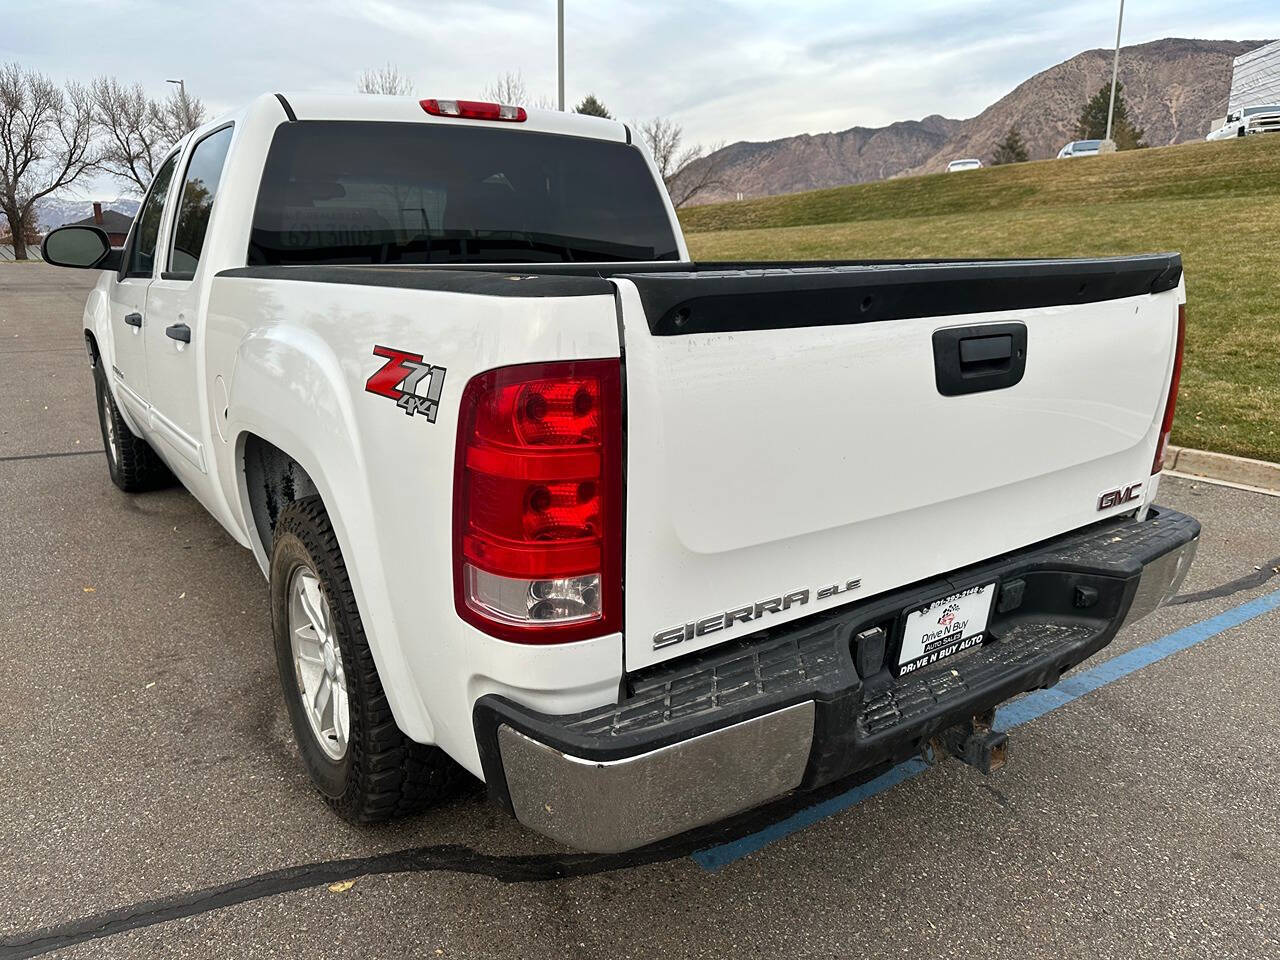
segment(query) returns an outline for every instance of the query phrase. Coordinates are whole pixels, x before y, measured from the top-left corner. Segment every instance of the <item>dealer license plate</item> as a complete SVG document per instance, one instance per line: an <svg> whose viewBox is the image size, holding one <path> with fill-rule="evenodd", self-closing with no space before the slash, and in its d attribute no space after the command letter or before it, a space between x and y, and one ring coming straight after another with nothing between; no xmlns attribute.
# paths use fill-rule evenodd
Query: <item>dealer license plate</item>
<svg viewBox="0 0 1280 960"><path fill-rule="evenodd" d="M975 648L983 643L995 592L995 582L975 587L935 601L907 614L899 661L899 676L927 667L961 652Z"/></svg>

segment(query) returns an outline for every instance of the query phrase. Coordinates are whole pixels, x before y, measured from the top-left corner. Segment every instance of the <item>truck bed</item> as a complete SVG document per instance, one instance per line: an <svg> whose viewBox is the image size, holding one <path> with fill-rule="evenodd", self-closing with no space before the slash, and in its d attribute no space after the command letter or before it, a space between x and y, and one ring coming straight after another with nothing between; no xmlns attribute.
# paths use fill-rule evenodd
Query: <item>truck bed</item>
<svg viewBox="0 0 1280 960"><path fill-rule="evenodd" d="M1157 478L1150 477L1175 350L1183 268L1178 253L1080 260L970 260L502 265L249 267L220 274L509 298L599 298L619 325L626 394L625 670L637 670L775 625L879 594L1115 516L1143 510L1154 496Z"/></svg>

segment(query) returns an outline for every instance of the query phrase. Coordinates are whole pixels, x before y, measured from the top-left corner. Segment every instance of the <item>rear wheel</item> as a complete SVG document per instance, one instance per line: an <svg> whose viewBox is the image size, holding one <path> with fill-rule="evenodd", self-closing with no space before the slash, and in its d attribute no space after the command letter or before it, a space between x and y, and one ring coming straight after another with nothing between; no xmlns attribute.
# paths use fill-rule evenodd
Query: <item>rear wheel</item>
<svg viewBox="0 0 1280 960"><path fill-rule="evenodd" d="M142 492L161 488L174 484L174 477L168 468L146 441L132 432L120 413L99 362L94 369L94 376L98 416L111 479L118 488L127 492Z"/></svg>
<svg viewBox="0 0 1280 960"><path fill-rule="evenodd" d="M319 498L310 497L285 506L276 524L270 566L270 590L277 665L292 726L305 767L328 804L343 818L356 823L376 822L418 812L446 794L461 770L438 748L420 744L406 737L397 726L374 664L335 533Z"/></svg>

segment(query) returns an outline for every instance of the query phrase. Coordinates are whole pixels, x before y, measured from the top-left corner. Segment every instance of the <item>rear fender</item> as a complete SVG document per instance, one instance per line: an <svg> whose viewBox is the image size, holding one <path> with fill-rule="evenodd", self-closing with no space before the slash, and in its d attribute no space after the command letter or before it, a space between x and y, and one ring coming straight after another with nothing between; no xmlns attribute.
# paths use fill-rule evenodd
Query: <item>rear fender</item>
<svg viewBox="0 0 1280 960"><path fill-rule="evenodd" d="M244 467L245 443L252 433L291 456L311 478L334 527L359 608L366 636L396 721L405 734L422 743L434 743L434 724L409 678L409 672L392 620L369 487L366 482L366 460L355 424L351 396L332 348L312 331L287 325L274 325L247 336L238 348L227 413L230 435L235 437L239 508L244 519L252 517ZM268 548L251 520L246 524L253 552L265 573L269 566Z"/></svg>

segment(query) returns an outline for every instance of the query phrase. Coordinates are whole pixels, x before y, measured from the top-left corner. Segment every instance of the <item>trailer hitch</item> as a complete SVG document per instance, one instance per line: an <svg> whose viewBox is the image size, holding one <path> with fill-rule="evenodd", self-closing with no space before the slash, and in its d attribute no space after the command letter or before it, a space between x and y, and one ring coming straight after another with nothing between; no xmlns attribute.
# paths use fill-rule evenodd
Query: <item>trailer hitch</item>
<svg viewBox="0 0 1280 960"><path fill-rule="evenodd" d="M1006 733L994 730L995 708L972 717L941 732L930 741L925 750L925 762L935 763L949 755L989 775L1001 769L1006 764L1008 738Z"/></svg>

